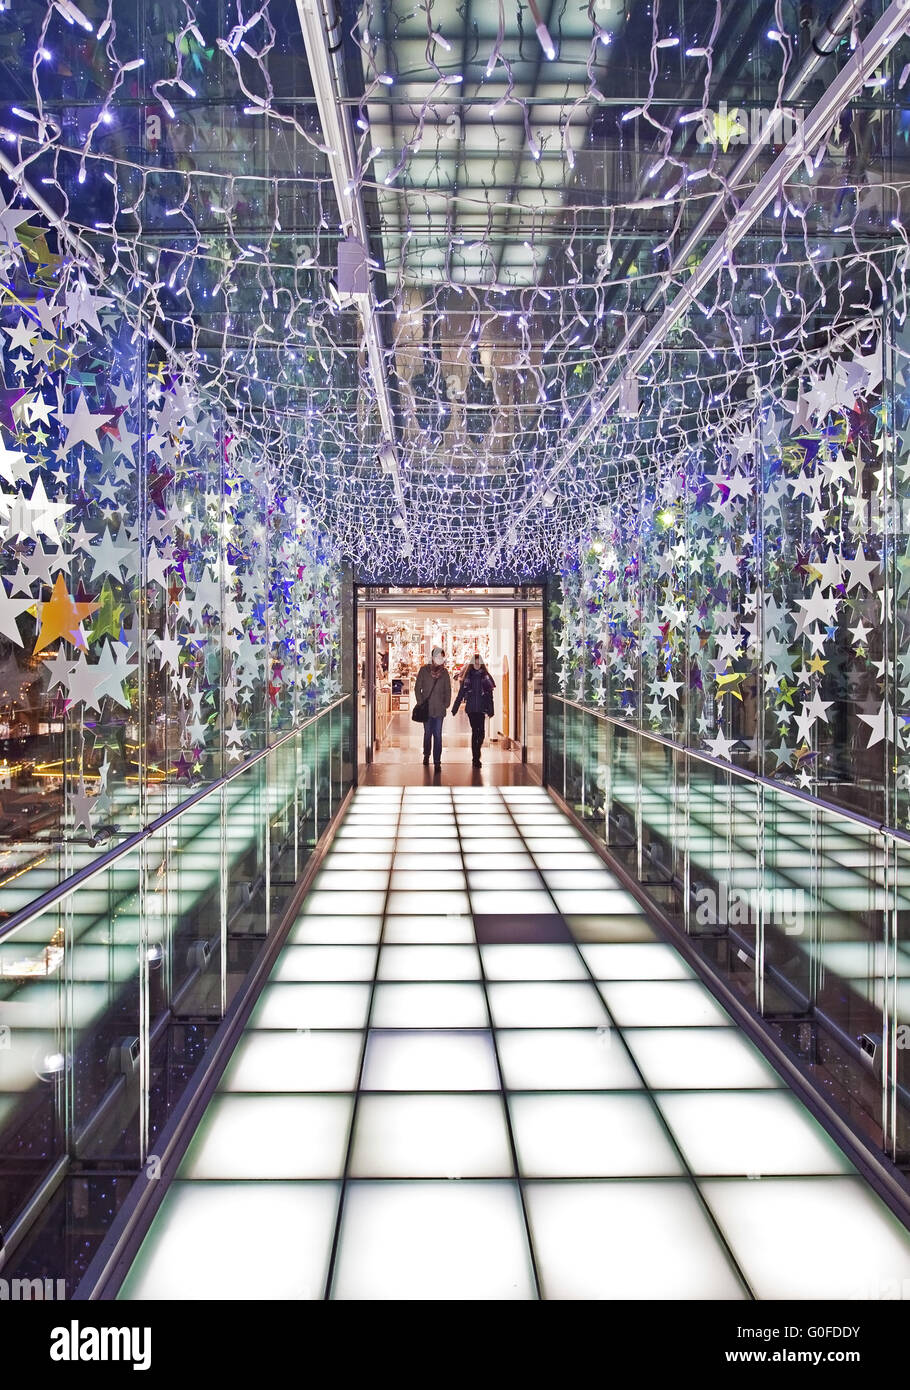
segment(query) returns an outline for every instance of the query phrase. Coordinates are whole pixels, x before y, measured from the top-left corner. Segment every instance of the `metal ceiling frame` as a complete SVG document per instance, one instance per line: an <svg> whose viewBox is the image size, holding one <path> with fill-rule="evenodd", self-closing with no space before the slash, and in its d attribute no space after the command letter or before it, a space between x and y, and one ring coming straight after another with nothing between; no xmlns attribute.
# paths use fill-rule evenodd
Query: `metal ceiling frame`
<svg viewBox="0 0 910 1390"><path fill-rule="evenodd" d="M446 597L446 590L440 590L438 595L416 596L391 595L372 598L358 598L358 608L381 610L459 608L518 609L541 610L544 598L531 599L518 597L478 594L474 596L462 596Z"/></svg>
<svg viewBox="0 0 910 1390"><path fill-rule="evenodd" d="M647 321L644 312L638 315L607 362L598 381L569 422L564 433L573 435L564 453L527 496L510 524L512 528L520 524L580 449L590 439L619 400L624 382L635 376L708 282L715 276L785 182L828 133L839 114L906 33L910 24L910 0L893 0L806 117L802 130L797 131L730 219L726 231L719 235L705 257L638 347L632 345ZM769 122L735 167L735 177L741 179L755 161L771 128ZM725 191L712 203L711 210L699 223L699 230L724 207ZM598 400L594 394L604 386L609 375L622 362L623 371ZM501 553L501 542L488 551L488 563L494 564ZM675 259L668 274L679 271L681 251ZM684 252L691 250L692 238L685 243ZM841 12L854 6L843 5Z"/></svg>
<svg viewBox="0 0 910 1390"><path fill-rule="evenodd" d="M338 32L340 20L337 11L333 19L325 9L333 0L296 0L297 8L330 171L341 220L346 233L358 241L368 255L370 242L369 231L359 185L357 156L345 78L339 54L343 38ZM360 315L370 372L374 387L384 436L383 446L391 446L385 454L390 463L394 452L394 465L383 469L391 478L401 518L405 554L410 553L408 518L396 442L395 420L375 299L371 290L353 295ZM334 32L337 40L333 43L330 37Z"/></svg>

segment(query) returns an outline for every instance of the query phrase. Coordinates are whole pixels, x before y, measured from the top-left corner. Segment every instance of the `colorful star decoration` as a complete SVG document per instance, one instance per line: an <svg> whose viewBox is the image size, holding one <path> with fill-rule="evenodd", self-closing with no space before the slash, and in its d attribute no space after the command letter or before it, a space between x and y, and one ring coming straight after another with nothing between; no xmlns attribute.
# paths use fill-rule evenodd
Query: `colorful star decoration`
<svg viewBox="0 0 910 1390"><path fill-rule="evenodd" d="M73 646L84 647L86 643L81 631L81 623L97 611L99 604L90 601L75 602L67 590L62 571L56 577L50 599L40 606L39 628L34 647L35 653L42 651L57 639L62 638Z"/></svg>

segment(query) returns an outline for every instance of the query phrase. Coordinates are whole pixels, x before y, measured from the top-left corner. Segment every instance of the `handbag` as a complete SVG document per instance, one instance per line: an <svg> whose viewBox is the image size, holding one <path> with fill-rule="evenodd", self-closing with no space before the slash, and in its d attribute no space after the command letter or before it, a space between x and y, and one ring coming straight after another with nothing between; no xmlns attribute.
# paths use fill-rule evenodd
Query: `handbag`
<svg viewBox="0 0 910 1390"><path fill-rule="evenodd" d="M422 724L426 723L428 716L428 700L426 699L414 705L411 717L413 721Z"/></svg>

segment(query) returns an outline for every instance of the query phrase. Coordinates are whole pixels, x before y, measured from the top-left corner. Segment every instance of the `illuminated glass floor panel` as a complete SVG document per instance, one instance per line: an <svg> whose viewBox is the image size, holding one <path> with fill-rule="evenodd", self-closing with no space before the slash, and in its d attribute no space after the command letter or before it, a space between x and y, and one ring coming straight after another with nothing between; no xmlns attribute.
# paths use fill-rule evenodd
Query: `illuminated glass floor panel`
<svg viewBox="0 0 910 1390"><path fill-rule="evenodd" d="M433 788L359 790L120 1292L122 1298L422 1299L805 1299L889 1296L876 1290L910 1280L910 1237L673 948L664 943L588 843L539 788ZM35 1039L46 1019L35 1004Z"/></svg>
<svg viewBox="0 0 910 1390"><path fill-rule="evenodd" d="M853 993L877 1010L881 1008L886 963L880 950L881 922L888 900L881 878L883 870L864 827L845 820L815 826L807 808L779 807L766 824L766 838L773 851L766 850L764 889L785 894L783 912L788 901L817 917L817 933L795 933L789 939L794 952L805 958L802 965L790 966L789 975L818 966L837 973ZM688 842L692 855L692 874L703 864L711 874L748 893L756 888L756 828L754 820L733 810L721 789L688 788ZM640 789L644 820L669 830L674 791L644 784ZM615 780L613 793L618 802L633 808L640 788L620 774ZM910 975L910 953L900 939L886 967L900 976ZM897 988L897 1023L910 1020L910 993ZM909 869L899 864L892 871L897 884L906 885ZM908 897L901 892L895 897L899 910L907 911Z"/></svg>
<svg viewBox="0 0 910 1390"><path fill-rule="evenodd" d="M99 1024L137 980L143 923L138 885L138 868L134 866L109 868L102 888L100 879L83 885L70 901L66 977L73 982L66 1022L76 1048L96 1046L91 1040ZM43 960L42 978L35 978L35 968L57 922L54 913L36 916L0 948L0 1113L11 1117L24 1094L37 1085L45 1087L63 1055L61 1001L63 952L55 966ZM204 921L206 902L218 888L221 843L226 847L228 877L259 840L259 804L255 793L235 782L226 787L226 820L213 825L210 805L185 808L180 821L180 866L172 885L173 899L166 914L160 893L150 893L146 921L150 941L167 941L172 913L188 921L196 913ZM30 887L5 890L4 906L9 910L32 902L35 888L51 888L59 878L55 871L29 870ZM73 871L87 866L95 853L86 847L72 846ZM277 808L290 791L275 784L271 805ZM160 850L152 847L149 869L152 882ZM122 1021L117 1032L126 1032L131 1024ZM379 927L371 940L378 943Z"/></svg>

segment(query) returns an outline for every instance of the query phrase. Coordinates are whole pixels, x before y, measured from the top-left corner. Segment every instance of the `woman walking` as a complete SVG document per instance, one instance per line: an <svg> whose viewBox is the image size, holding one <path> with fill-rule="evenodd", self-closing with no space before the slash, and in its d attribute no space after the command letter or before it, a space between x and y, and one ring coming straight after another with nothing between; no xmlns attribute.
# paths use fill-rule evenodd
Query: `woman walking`
<svg viewBox="0 0 910 1390"><path fill-rule="evenodd" d="M495 684L479 654L475 654L464 675L452 711L454 717L463 701L471 725L472 735L472 761L475 768L481 768L481 749L484 741L486 718L493 716L493 692Z"/></svg>
<svg viewBox="0 0 910 1390"><path fill-rule="evenodd" d="M427 716L424 726L423 753L423 765L428 766L432 746L434 765L437 770L441 764L442 730L443 719L451 701L451 682L449 674L444 665L444 654L441 648L435 646L432 651L432 663L420 667L415 684L415 697L417 705L427 701Z"/></svg>

